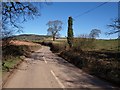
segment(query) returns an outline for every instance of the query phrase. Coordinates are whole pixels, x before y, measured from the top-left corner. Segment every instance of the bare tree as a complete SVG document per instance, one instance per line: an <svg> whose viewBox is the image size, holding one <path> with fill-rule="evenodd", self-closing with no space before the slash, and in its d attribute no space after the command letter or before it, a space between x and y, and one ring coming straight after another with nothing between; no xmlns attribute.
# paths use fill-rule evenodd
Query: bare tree
<svg viewBox="0 0 120 90"><path fill-rule="evenodd" d="M110 28L111 28L110 32L106 33L109 34L111 34L120 33L120 19L115 19L111 21L113 22L112 23L108 25L106 25Z"/></svg>
<svg viewBox="0 0 120 90"><path fill-rule="evenodd" d="M99 35L101 32L101 30L96 29L92 29L89 35L90 38L95 39L97 37L99 37Z"/></svg>
<svg viewBox="0 0 120 90"><path fill-rule="evenodd" d="M59 31L63 30L62 29L62 21L56 20L54 21L49 21L46 25L49 27L48 30L47 30L49 35L52 35L53 39L54 42L55 40L55 38L58 34L59 36Z"/></svg>
<svg viewBox="0 0 120 90"><path fill-rule="evenodd" d="M1 31L3 37L7 37L12 35L14 33L22 32L22 28L23 28L20 24L30 19L34 19L34 17L39 16L40 16L40 9L38 8L41 8L43 4L39 2L40 3L36 2L20 2L20 0L6 0L6 2L4 2L4 0L3 1L1 5L0 3L0 5L2 9L1 11L0 9L0 15L2 15L2 31L1 29L2 33ZM44 3L48 5L52 4L49 2L46 2L49 0L45 0L45 2Z"/></svg>
<svg viewBox="0 0 120 90"><path fill-rule="evenodd" d="M2 2L2 32L4 37L4 35L7 36L15 31L17 32L21 32L22 30L22 28L19 24L24 22L28 19L34 18L36 16L40 15L39 12L38 8L33 4L29 2L19 2L20 1L18 0L18 2L6 2Z"/></svg>

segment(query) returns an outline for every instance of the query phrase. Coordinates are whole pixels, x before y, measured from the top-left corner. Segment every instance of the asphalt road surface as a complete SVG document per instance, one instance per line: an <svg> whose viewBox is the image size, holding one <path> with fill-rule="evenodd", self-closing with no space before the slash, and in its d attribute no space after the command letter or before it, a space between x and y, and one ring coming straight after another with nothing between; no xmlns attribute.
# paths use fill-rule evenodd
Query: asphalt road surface
<svg viewBox="0 0 120 90"><path fill-rule="evenodd" d="M51 52L49 47L43 46L41 46L43 47L39 50L31 54L33 55L29 58L26 58L25 60L18 68L15 72L15 73L11 75L7 82L3 87L4 88L64 88L98 88L103 89L104 87L104 90L109 88L109 89L114 87L108 83L101 80L84 72L73 65L69 63L60 57L59 57Z"/></svg>

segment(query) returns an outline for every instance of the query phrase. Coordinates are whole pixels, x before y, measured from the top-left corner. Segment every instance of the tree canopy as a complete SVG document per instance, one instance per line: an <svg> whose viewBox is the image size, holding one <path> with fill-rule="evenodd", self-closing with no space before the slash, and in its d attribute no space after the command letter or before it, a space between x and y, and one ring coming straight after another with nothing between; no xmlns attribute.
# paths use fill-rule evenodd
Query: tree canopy
<svg viewBox="0 0 120 90"><path fill-rule="evenodd" d="M89 35L89 37L95 39L97 37L99 37L99 35L101 32L101 30L96 29L92 29Z"/></svg>
<svg viewBox="0 0 120 90"><path fill-rule="evenodd" d="M48 27L47 32L48 30L48 35L52 35L53 39L53 41L55 41L55 37L59 35L59 31L63 30L62 29L62 23L63 25L62 21L58 20L54 20L56 21L50 21L46 24Z"/></svg>
<svg viewBox="0 0 120 90"><path fill-rule="evenodd" d="M74 46L73 45L73 35L74 37L73 32L72 24L73 26L73 21L72 17L69 17L68 22L68 34L67 41L70 47Z"/></svg>

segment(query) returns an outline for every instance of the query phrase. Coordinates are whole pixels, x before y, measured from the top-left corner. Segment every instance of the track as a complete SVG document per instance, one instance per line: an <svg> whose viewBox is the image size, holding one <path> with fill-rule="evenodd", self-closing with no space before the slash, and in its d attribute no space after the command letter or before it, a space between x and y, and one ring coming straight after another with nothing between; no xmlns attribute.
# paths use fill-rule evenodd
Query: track
<svg viewBox="0 0 120 90"><path fill-rule="evenodd" d="M51 52L49 47L43 46L41 46L43 47L39 50L33 53L32 54L31 58L27 58L26 57L25 62L24 61L12 76L11 74L11 76L7 82L3 87L4 88L59 88L63 89L68 88L98 88L103 89L104 87L104 90L107 89L113 88L113 86L106 82L102 81L101 80L97 78L87 74L73 65L69 63L63 59L59 57Z"/></svg>

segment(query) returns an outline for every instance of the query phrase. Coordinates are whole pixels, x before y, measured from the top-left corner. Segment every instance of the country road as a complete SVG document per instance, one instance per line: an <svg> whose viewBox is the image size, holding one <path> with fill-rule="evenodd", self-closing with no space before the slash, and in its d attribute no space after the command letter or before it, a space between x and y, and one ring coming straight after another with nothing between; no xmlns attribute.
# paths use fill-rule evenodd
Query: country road
<svg viewBox="0 0 120 90"><path fill-rule="evenodd" d="M59 57L50 51L50 48L45 46L41 46L43 47L39 50L31 54L33 55L29 58L27 58L26 57L25 62L22 63L15 72L15 73L11 75L11 76L7 82L3 87L4 88L104 88L104 90L110 88L108 89L113 88L109 83L102 81L99 79L88 74L87 74L73 65L69 63L60 57Z"/></svg>

